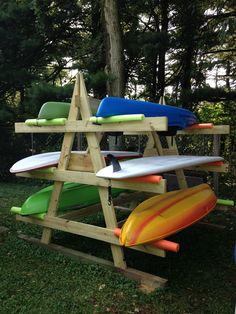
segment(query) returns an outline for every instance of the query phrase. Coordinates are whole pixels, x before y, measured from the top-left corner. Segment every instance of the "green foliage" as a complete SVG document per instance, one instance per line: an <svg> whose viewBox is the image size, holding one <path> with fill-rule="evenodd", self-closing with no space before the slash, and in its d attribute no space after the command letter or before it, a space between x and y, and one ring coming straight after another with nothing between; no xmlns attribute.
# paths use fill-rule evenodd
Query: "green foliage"
<svg viewBox="0 0 236 314"><path fill-rule="evenodd" d="M50 84L43 82L44 83L39 83L34 85L29 89L27 91L24 103L26 113L27 111L27 116L28 118L30 114L34 118L38 116L38 113L41 107L45 102L50 101L59 101L70 102L73 90L73 84L68 84L63 86L59 86Z"/></svg>
<svg viewBox="0 0 236 314"><path fill-rule="evenodd" d="M221 101L221 103L214 103L216 104L204 102L198 107L198 111L197 111L201 121L210 121L215 124L229 124L230 122L230 118L227 112L225 112L224 105Z"/></svg>
<svg viewBox="0 0 236 314"><path fill-rule="evenodd" d="M85 78L86 82L86 87L88 91L91 91L92 89L95 98L101 99L105 97L106 95L106 81L110 79L108 75L103 71L96 71L98 72L88 74Z"/></svg>

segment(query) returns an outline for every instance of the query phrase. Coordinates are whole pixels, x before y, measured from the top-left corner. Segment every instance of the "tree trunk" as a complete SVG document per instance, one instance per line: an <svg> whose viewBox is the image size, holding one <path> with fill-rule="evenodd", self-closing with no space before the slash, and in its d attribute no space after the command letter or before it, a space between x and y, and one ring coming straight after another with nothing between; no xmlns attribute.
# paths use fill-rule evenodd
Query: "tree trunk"
<svg viewBox="0 0 236 314"><path fill-rule="evenodd" d="M107 87L107 91L109 96L113 96L124 97L125 93L124 72L124 59L123 54L122 35L119 18L118 5L118 0L102 0L106 34L107 32L106 49L106 72L108 75ZM123 137L121 136L117 137L109 136L109 149L111 150L122 149L123 145Z"/></svg>
<svg viewBox="0 0 236 314"><path fill-rule="evenodd" d="M166 46L165 40L162 47L161 48L159 54L158 73L158 84L157 88L160 97L164 96L165 84L165 66ZM168 1L166 0L162 0L160 6L161 4L161 32L165 33L167 36L168 30Z"/></svg>
<svg viewBox="0 0 236 314"><path fill-rule="evenodd" d="M122 38L120 25L119 18L118 8L118 4L117 0L103 0L103 7L104 15L105 27L107 34L106 48L107 54L107 62L106 71L109 77L107 87L108 91L108 95L115 96L124 97L125 92L124 79L124 63L122 43Z"/></svg>

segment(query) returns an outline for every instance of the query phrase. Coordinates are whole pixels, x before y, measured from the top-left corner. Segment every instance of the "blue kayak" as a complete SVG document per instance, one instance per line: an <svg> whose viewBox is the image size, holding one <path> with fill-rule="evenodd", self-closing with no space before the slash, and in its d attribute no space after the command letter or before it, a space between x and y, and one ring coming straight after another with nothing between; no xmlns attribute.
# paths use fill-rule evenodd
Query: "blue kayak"
<svg viewBox="0 0 236 314"><path fill-rule="evenodd" d="M173 127L177 130L183 129L194 124L198 123L197 118L190 110L184 109L168 105L165 105L137 100L132 100L123 98L113 97L105 97L101 102L97 111L96 116L99 117L105 117L117 115L138 114L143 114L147 117L161 117L165 116L168 117L168 126Z"/></svg>

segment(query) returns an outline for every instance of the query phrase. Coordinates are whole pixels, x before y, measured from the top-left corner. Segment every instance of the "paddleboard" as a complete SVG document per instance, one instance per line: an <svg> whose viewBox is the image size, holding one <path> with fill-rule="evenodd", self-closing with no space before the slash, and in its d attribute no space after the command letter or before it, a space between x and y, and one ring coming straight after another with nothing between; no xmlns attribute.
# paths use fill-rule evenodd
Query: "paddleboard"
<svg viewBox="0 0 236 314"><path fill-rule="evenodd" d="M165 116L168 117L168 127L175 127L178 129L182 129L194 124L198 122L196 116L190 111L185 109L172 106L168 105L163 105L155 103L128 99L116 97L105 97L101 102L98 108L96 115L98 117L105 117L119 115L143 114L147 117L161 117Z"/></svg>
<svg viewBox="0 0 236 314"><path fill-rule="evenodd" d="M125 161L119 163L122 170L120 170L113 172L113 165L108 166L102 169L96 173L96 176L105 178L114 179L121 179L133 177L142 176L153 174L157 174L178 169L182 169L188 167L216 162L223 161L223 158L218 156L200 156L178 155L169 155L167 156L162 156L144 157L136 159L132 159Z"/></svg>
<svg viewBox="0 0 236 314"><path fill-rule="evenodd" d="M10 168L10 172L13 173L17 173L27 171L34 170L47 167L55 166L58 164L60 156L61 151L56 151L58 152L50 152L39 154L33 155L22 159L18 161ZM142 155L136 152L122 151L103 151L101 152L105 157L109 154L113 155L118 159L132 158L136 158L141 156ZM86 152L84 151L72 151L72 153L79 154L83 154Z"/></svg>
<svg viewBox="0 0 236 314"><path fill-rule="evenodd" d="M61 212L84 207L92 205L100 202L99 192L96 186L65 182L63 186L62 192L60 197L58 210ZM11 212L16 214L25 215L30 215L46 213L48 208L53 186L51 185L35 193L28 198L21 207L12 207ZM126 190L123 189L112 189L112 196L115 197Z"/></svg>
<svg viewBox="0 0 236 314"><path fill-rule="evenodd" d="M170 192L150 198L138 205L129 216L121 230L120 243L125 246L132 246L151 242L163 239L193 224L201 219L214 209L217 199L211 188L206 184L202 184L195 187Z"/></svg>

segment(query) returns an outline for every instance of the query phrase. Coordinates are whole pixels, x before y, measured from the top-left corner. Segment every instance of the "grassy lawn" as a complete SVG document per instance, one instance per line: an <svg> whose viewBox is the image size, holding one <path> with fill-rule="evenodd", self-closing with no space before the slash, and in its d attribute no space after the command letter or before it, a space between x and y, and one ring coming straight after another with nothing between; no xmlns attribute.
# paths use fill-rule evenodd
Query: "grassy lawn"
<svg viewBox="0 0 236 314"><path fill-rule="evenodd" d="M146 314L173 313L207 313L211 314L222 313L228 314L233 313L236 300L236 278L233 254L233 250L235 242L236 218L235 211L223 212L215 211L206 218L211 222L215 222L227 227L223 229L212 229L196 225L174 236L173 239L180 243L181 249L178 254L169 253L165 259L130 251L126 252L128 265L169 279L169 283L165 289L145 294L138 289L136 282L130 280L117 273L98 265L75 261L58 253L54 253L18 239L18 234L23 233L39 237L42 231L39 227L17 222L9 212L11 206L20 206L29 195L38 190L41 186L30 183L18 182L20 183L0 183L0 225L10 228L8 234L0 239L0 313L58 314L63 313L141 313ZM56 231L54 241L103 257L111 258L108 245L95 241L81 238Z"/></svg>

